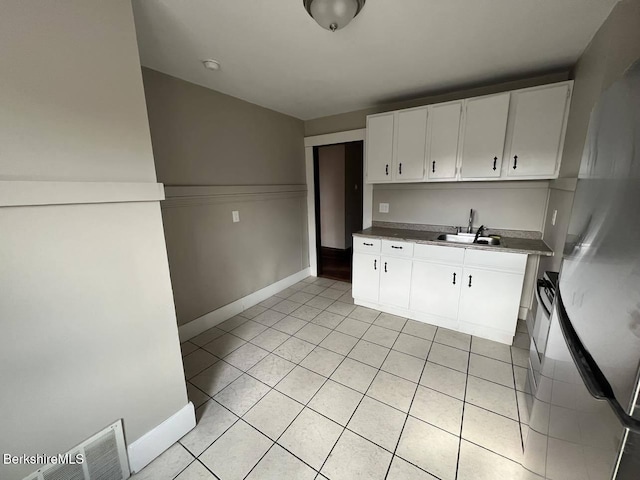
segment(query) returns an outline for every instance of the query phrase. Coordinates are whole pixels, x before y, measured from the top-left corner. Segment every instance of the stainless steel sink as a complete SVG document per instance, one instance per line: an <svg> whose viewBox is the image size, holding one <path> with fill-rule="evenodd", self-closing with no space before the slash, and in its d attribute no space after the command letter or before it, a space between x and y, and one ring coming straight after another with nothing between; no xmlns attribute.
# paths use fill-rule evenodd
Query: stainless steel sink
<svg viewBox="0 0 640 480"><path fill-rule="evenodd" d="M475 234L469 234L461 233L459 234L443 234L438 236L437 239L443 241L454 243L474 244ZM500 240L495 238L491 237L480 236L475 243L481 245L494 245L492 246L500 245Z"/></svg>

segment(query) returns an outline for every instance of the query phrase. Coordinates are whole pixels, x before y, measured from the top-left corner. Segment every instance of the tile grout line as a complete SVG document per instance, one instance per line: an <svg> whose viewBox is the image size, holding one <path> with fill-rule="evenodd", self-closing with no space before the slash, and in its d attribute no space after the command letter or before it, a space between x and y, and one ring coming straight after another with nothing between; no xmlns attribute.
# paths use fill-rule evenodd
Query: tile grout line
<svg viewBox="0 0 640 480"><path fill-rule="evenodd" d="M467 368L467 372L465 380L465 389L463 398L461 419L460 426L459 440L456 464L455 474L454 479L458 477L460 462L460 458L463 435L464 415L467 402L467 394L469 374L471 359L471 354L469 354L468 359Z"/></svg>
<svg viewBox="0 0 640 480"><path fill-rule="evenodd" d="M301 415L305 408L309 408L314 412L319 414L326 418L332 422L335 423L340 426L343 430L330 451L328 456L325 459L323 463L320 468L321 469L316 470L315 468L311 467L311 468L319 474L326 461L330 455L333 450L333 449L339 440L341 438L342 434L346 428L346 426L344 427L338 423L331 419L321 414L310 407L308 407L308 405L322 388L329 380L331 375L336 371L348 356L348 355L353 349L358 344L356 343L349 351L340 362L334 369L329 377L326 377L325 380L322 384L318 389L304 405L303 403L303 407L300 411L283 431L278 437L275 441L274 444L278 444L281 448L286 448L277 442L280 440L280 439L286 432L300 415ZM307 369L306 368L300 365L315 349L315 348L320 345L316 345L312 351L307 354L304 358L300 360L301 361L295 365L297 366L301 366L299 367ZM249 473L248 472L247 477L259 463L266 454L266 452L260 459L253 467ZM293 370L293 368L291 371L276 384L276 386L288 376ZM302 403L298 401L279 391L279 390L275 390L282 394L294 400L298 403ZM304 463L308 465L305 461ZM272 388L275 389L275 387ZM297 455L296 458L298 458Z"/></svg>
<svg viewBox="0 0 640 480"><path fill-rule="evenodd" d="M518 418L518 425L520 433L521 446L524 454L524 439L522 423L520 415L520 409L518 397L517 392L517 387L515 375L515 369L512 361L512 372L514 384L514 393L515 397L516 407ZM513 362L513 355L512 360Z"/></svg>
<svg viewBox="0 0 640 480"><path fill-rule="evenodd" d="M420 385L420 381L424 373L431 350L435 341L431 341L428 351L425 358L425 362L423 366L419 377L418 378L418 382L410 403L407 413L407 415L405 419L396 443L396 445L392 454L392 458L384 478L386 480L390 472L391 466L395 457L397 456L397 450L406 426L410 413L412 407ZM434 340L438 330L441 327L436 327L436 331L434 333ZM413 465L421 470L427 472L416 465ZM411 462L407 462L409 463L414 464Z"/></svg>
<svg viewBox="0 0 640 480"><path fill-rule="evenodd" d="M355 310L359 307L358 306L352 303L348 303L341 300L340 299L341 297L336 298L338 299L333 299L326 297L324 297L318 294L317 294L313 296L313 297L303 304L300 306L305 305L309 302L310 302L315 298L321 297L322 298L327 298L328 300L332 300L332 302L323 309L315 307L312 308L316 308L321 311L320 312L318 315L309 321L303 319L299 319L305 322L305 324L302 328L310 323L312 323L328 329L329 330L344 334L345 335L347 335L357 339L357 341L355 345L350 349L338 365L338 366L334 368L334 370L330 373L328 377L325 377L325 379L321 386L320 387L306 404L304 404L303 408L301 411L294 419L285 429L285 432L299 415L304 409L304 408L308 408L312 410L314 412L335 423L336 422L327 417L319 412L316 412L315 410L308 406L308 405L318 392L328 381L333 373L341 366L344 361L345 358L351 358L351 360L361 363L365 365L371 366L354 358L348 357L349 355L355 347L360 341L368 342L375 345L385 348L387 348L389 349L386 355L385 354L385 358L382 363L383 365L384 363L388 357L391 351L393 350L397 352L405 354L418 359L422 360L424 359L420 359L420 357L414 357L413 355L402 352L398 350L394 350L393 347L397 341L400 336L400 334L404 334L409 336L423 340L427 340L425 338L414 335L411 334L404 331L404 328L406 328L408 321L406 318L401 328L399 329L401 330L397 330L394 328L388 328L387 326L379 325L375 324L375 322L380 316L381 312L379 312L376 316L371 322L371 323L365 321L363 322L362 320L350 316L353 312ZM272 309L274 308L267 307L260 305L265 309L261 313L257 315L252 318L248 318L241 315L238 315L242 318L246 320L239 325L238 325L233 329L229 331L227 331L223 329L218 327L217 325L211 328L218 328L223 332L222 335L221 335L215 339L211 340L213 343L213 341L228 333L236 337L237 338L239 338L245 342L244 344L239 346L238 348L242 347L244 345L247 343L251 343L251 344L268 352L268 354L273 354L281 358L279 355L274 353L274 349L275 350L284 343L289 340L289 338L293 337L294 337L300 340L307 341L299 338L300 337L295 337L295 335L300 329L299 329L295 332L292 334L287 333L289 332L281 332L281 331L274 328L275 323L272 325L266 325L253 319L266 311L270 310L286 316L290 316L292 315L288 315L283 312L277 312L279 311ZM272 350L266 349L252 342L256 337L260 335L266 331L268 331L268 329L273 329L274 331L282 333L289 336L290 337L288 338L285 340L279 345ZM380 344L370 340L368 340L364 338L367 333L371 328L372 326L376 326L380 328L387 329L387 330L395 332L397 334L396 339L390 348L385 345L380 345ZM266 327L265 330L264 330L257 335L253 337L249 340L246 340L230 332L243 325L248 321L252 320L257 323ZM354 336L340 331L335 329L342 323L347 318L365 323L369 324L363 334L359 337ZM465 399L466 397L466 392L469 374L468 372L470 359L470 354L473 353L477 355L498 361L502 362L503 363L508 363L499 359L474 352L471 351L471 347L470 346L469 350L465 350L446 343L442 343L441 341L436 341L435 336L436 338L437 333L437 329L436 331L436 333L435 333L433 338L430 342L429 351L430 351L433 345L433 343L436 343L447 346L448 347L467 352L468 356L467 369L465 387ZM340 323L334 327L333 328L322 325L318 323L314 322L315 318L320 315L320 314L325 311L326 311L334 315L336 315L342 317L342 319ZM332 312L328 310L334 303L339 302L344 303L350 305L354 305L354 308L345 316L341 315L340 313ZM345 422L348 424L349 422L355 413L355 412L364 398L364 396L368 396L369 398L373 398L368 395L367 394L371 386L371 385L381 370L382 371L386 373L395 377L400 378L407 381L411 381L400 376L398 375L394 375L396 374L389 372L384 371L386 370L382 370L382 364L380 367L376 368L376 373L374 376L373 380L372 380L367 388L367 389L363 395L363 396L358 404L358 405L352 414L349 420L349 421ZM300 360L300 362L295 363L295 366L300 366L300 367L317 374L317 372L315 372L301 365L302 362L314 351L319 347L340 355L343 355L330 349L320 345L326 336L319 342L320 343L315 344L312 342L307 342L313 345L314 345L313 351L312 349L308 354ZM343 430L335 444L333 446L329 454L330 457L331 453L344 433L344 430L348 430L347 429L354 434L360 437L385 450L386 451L390 451L385 448L379 445L378 445L365 437L364 437L356 432L355 432L347 427L343 427ZM424 370L428 361L428 352L427 354L427 358L423 360L425 363L423 364L422 371L417 383L416 384L416 389L409 408L409 411L412 405L414 400L417 393L418 387L422 385L419 383L421 378L424 373ZM513 367L515 365L513 362L513 351L511 347L510 349L510 353L512 370L512 374L514 382L514 394L516 395L516 406L517 404L517 393L515 393L517 390L515 387L515 375ZM187 355L181 358L183 358L183 359L189 355L190 355L199 349L202 349L206 351L210 354L212 353L210 352L203 347L209 344L210 342L202 346L198 345L194 343L189 340L188 340L185 342L193 343L193 345L197 347L196 348L193 352L191 352ZM395 448L393 453L392 454L392 459L389 466L387 473L387 476L390 468L390 466L393 460L394 455L395 457L395 452L397 449L402 433L404 429L404 425L403 424L403 428L400 434L400 436L397 443L396 444L396 448ZM220 405L224 408L228 410L224 405L219 404L216 400L205 392L203 392L203 394L210 399L214 400L216 403ZM395 409L396 410L401 411L403 410L398 409L395 407L386 403L381 401L374 398L374 401L375 400L382 403L383 404ZM496 382L492 382L491 380L483 379L482 377L475 377L489 382L499 385L503 386L505 386ZM249 372L248 374L248 370L246 370L238 369L240 370L244 373L242 374L246 374L251 377L254 378ZM228 355L229 355L234 352L237 348L236 348L220 359L217 361L221 361ZM282 445L278 444L278 445L286 451L290 453L296 458L297 458L302 461L302 460L287 450L286 448L282 447ZM208 367L207 367L203 370L195 374L191 377L189 378L192 378L196 376L203 371L212 366L213 366L213 364ZM196 388L198 391L202 391L201 389L193 384L189 381L186 382L192 385L191 386ZM407 417L405 419L405 426L409 416L416 418L412 414L411 416L408 412L406 413ZM335 382L342 385L349 389L353 390L351 386L341 384L340 382ZM477 407L485 410L486 410L492 413L496 414L498 413L487 409L485 409L482 407ZM326 463L326 462L328 459L328 457L327 457L320 468L320 470L323 468ZM300 289L298 290L297 290L289 296L296 295L294 294L301 291L304 289ZM285 300L288 298L279 297L276 293L275 297L283 299L280 301ZM275 387L271 387L270 385L266 385L269 387L269 391L270 391L276 388ZM264 435L264 434L257 429L251 425L252 428ZM342 292L344 296L348 291L349 290L346 290ZM238 417L235 413L231 412L236 417L241 419L243 417ZM452 368L445 365L441 365L442 367L447 368ZM245 414L249 412L255 405L255 404L245 413ZM237 423L237 420L229 427L230 428ZM216 439L216 441L225 433L226 433L226 431ZM260 382L261 383L265 383L260 380L256 378L256 380ZM508 458L509 457L505 457L499 454L496 454L504 458ZM509 417L503 416L506 418L508 418L513 421L514 420ZM273 449L273 445L271 446L267 452L271 450L272 447ZM224 387L226 388L226 387L235 382L235 379L234 382L232 382L228 385ZM283 432L278 438L278 439L284 434L284 430ZM284 378L279 381L281 381L289 375L288 373ZM314 471L319 471L310 466ZM423 471L421 468L416 465L414 465L418 468ZM486 449L489 451L493 453L497 453L490 450ZM298 403L301 403L297 401L298 400L292 399ZM439 427L435 426L434 427L439 429L442 430ZM438 365L440 365L435 362L431 362ZM207 449L214 443L216 442L214 441ZM260 461L260 460L254 466L254 468ZM485 447L480 446L481 448L485 449ZM470 339L474 337L470 335ZM262 397L256 404L263 398L265 397ZM467 402L465 401L467 400L463 401L463 404ZM291 300L291 302L296 303L298 302L295 302ZM284 394L283 394L289 398L288 395ZM326 288L332 288L330 287L331 286L325 288L326 291ZM225 363L226 363L230 365L229 363L225 361ZM412 464L412 465L414 464L410 462L406 462ZM425 388L429 388L430 387L426 387L422 386ZM244 419L243 421L248 424ZM436 327L438 330L438 328L442 328L440 327ZM282 393L277 390L275 391L277 391L282 394ZM521 425L521 423L519 420L519 424ZM428 424L429 424L429 422L425 422ZM338 424L338 425L342 426L343 425ZM513 461L514 460L509 459L509 460ZM305 463L306 464L307 463L303 461L303 463ZM296 318L298 317L293 317L293 316L291 317ZM321 475L319 472L318 475ZM510 387L506 387L504 388L508 388ZM444 392L440 392L438 393L442 393ZM201 406L203 405L205 404L201 404ZM191 452L189 452L192 456ZM458 451L458 455L459 457L459 453ZM258 361L256 364L259 363ZM236 368L238 367L233 366ZM223 388L221 391L224 390ZM446 432L446 430L443 430L444 431ZM250 367L253 368L253 367L254 366ZM334 382L336 381L334 380L333 380ZM269 438L268 435L267 438ZM311 284L313 283L308 283ZM367 307L362 307L365 308ZM437 391L439 390L434 390ZM448 394L443 394L446 395ZM519 410L518 413L519 415ZM401 412L404 413L406 412ZM277 439L276 442L277 444Z"/></svg>
<svg viewBox="0 0 640 480"><path fill-rule="evenodd" d="M347 429L347 427L363 400L366 395L366 393L374 381L376 377L378 372L376 372L359 401L355 408L346 422L340 434L333 445L328 454L325 458L321 466L318 470L318 473L321 474L321 472L332 453L338 443ZM363 337L371 327L374 321L379 317L381 313L378 313L369 326L363 333ZM350 350L345 357L345 358L350 358L355 361L358 361L348 356L353 350L359 342L357 342ZM385 361L391 350L390 348L385 357ZM340 365L344 362L344 358L343 360Z"/></svg>

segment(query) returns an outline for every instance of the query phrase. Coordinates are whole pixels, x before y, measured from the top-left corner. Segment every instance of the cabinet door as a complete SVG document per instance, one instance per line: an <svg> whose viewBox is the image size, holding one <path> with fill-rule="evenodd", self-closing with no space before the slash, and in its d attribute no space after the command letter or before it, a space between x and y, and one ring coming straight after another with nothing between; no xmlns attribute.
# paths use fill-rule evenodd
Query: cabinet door
<svg viewBox="0 0 640 480"><path fill-rule="evenodd" d="M544 176L551 177L555 175L562 145L563 132L566 119L566 106L569 96L569 85L564 84L512 93L514 120L509 160L508 176L514 177L523 176Z"/></svg>
<svg viewBox="0 0 640 480"><path fill-rule="evenodd" d="M409 181L422 180L424 176L425 152L427 128L427 116L428 108L421 108L398 112L397 119L396 144L396 157L394 165L394 180L401 181Z"/></svg>
<svg viewBox="0 0 640 480"><path fill-rule="evenodd" d="M410 309L452 319L457 319L460 290L462 280L462 267L414 261L412 275L410 301Z"/></svg>
<svg viewBox="0 0 640 480"><path fill-rule="evenodd" d="M458 150L461 116L462 102L454 102L445 104L432 106L429 113L428 132L427 161L428 179L454 179L456 176L456 167L458 155Z"/></svg>
<svg viewBox="0 0 640 480"><path fill-rule="evenodd" d="M379 183L388 182L392 181L393 159L394 117L394 112L367 117L366 146L367 178L367 183Z"/></svg>
<svg viewBox="0 0 640 480"><path fill-rule="evenodd" d="M352 289L354 298L376 302L378 301L380 274L380 256L360 253L353 253Z"/></svg>
<svg viewBox="0 0 640 480"><path fill-rule="evenodd" d="M504 148L510 93L496 95L471 99L466 102L466 110L462 151L461 177L465 179L476 178L489 178L500 177Z"/></svg>
<svg viewBox="0 0 640 480"><path fill-rule="evenodd" d="M458 321L471 323L509 332L513 335L516 326L523 283L524 275L464 267L458 316Z"/></svg>
<svg viewBox="0 0 640 480"><path fill-rule="evenodd" d="M379 303L408 309L409 303L412 263L410 259L387 257L381 257L382 269L380 273L380 288Z"/></svg>

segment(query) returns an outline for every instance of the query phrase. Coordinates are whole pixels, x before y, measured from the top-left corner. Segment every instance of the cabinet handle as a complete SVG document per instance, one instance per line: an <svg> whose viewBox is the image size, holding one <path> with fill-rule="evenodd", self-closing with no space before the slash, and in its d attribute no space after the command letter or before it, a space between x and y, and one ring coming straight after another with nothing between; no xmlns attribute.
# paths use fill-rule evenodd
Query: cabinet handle
<svg viewBox="0 0 640 480"><path fill-rule="evenodd" d="M453 285L457 284L456 283L456 274L454 271L453 276Z"/></svg>
<svg viewBox="0 0 640 480"><path fill-rule="evenodd" d="M403 249L403 247L401 246L396 246L392 245L391 248L396 249Z"/></svg>
<svg viewBox="0 0 640 480"><path fill-rule="evenodd" d="M387 273L387 262L385 262L384 265L384 272Z"/></svg>
<svg viewBox="0 0 640 480"><path fill-rule="evenodd" d="M374 270L377 270L377 259L374 259Z"/></svg>
<svg viewBox="0 0 640 480"><path fill-rule="evenodd" d="M514 162L513 169L515 170L517 167L517 161L518 157L516 154L514 157Z"/></svg>
<svg viewBox="0 0 640 480"><path fill-rule="evenodd" d="M389 171L388 173L388 164L386 164L385 167L385 175L388 175Z"/></svg>
<svg viewBox="0 0 640 480"><path fill-rule="evenodd" d="M469 281L468 286L471 287L472 285L472 277L473 276L469 275Z"/></svg>
<svg viewBox="0 0 640 480"><path fill-rule="evenodd" d="M432 173L435 173L435 166L436 162L434 160L432 163Z"/></svg>
<svg viewBox="0 0 640 480"><path fill-rule="evenodd" d="M363 242L363 245L368 246L374 246L372 245L374 244L370 243Z"/></svg>
<svg viewBox="0 0 640 480"><path fill-rule="evenodd" d="M399 163L399 173L401 176L402 172L402 163Z"/></svg>
<svg viewBox="0 0 640 480"><path fill-rule="evenodd" d="M497 157L494 157L493 166L493 170L495 171L496 169Z"/></svg>

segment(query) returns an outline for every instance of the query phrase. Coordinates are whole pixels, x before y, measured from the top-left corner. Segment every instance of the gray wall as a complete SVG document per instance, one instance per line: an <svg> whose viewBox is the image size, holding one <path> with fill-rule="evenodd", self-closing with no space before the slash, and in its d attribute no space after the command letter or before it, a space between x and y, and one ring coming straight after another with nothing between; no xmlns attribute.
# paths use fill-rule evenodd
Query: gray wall
<svg viewBox="0 0 640 480"><path fill-rule="evenodd" d="M164 224L178 323L182 325L308 267L308 253L304 154L302 121L149 69L142 69L154 153L159 180L169 187L182 186L178 189L167 188L167 198L162 207ZM240 223L232 223L232 210L240 211Z"/></svg>
<svg viewBox="0 0 640 480"><path fill-rule="evenodd" d="M305 136L310 136L364 128L366 127L366 116L371 114L424 105L437 103L495 93L516 89L568 80L569 74L568 70L500 83L488 85L479 85L468 89L452 91L436 92L432 95L424 97L380 105L370 108L341 114L313 119L304 122Z"/></svg>
<svg viewBox="0 0 640 480"><path fill-rule="evenodd" d="M467 226L470 208L474 208L474 225L479 226L483 224L488 228L542 231L548 191L548 181L527 181L523 182L481 182L375 185L373 199L373 221L455 226ZM379 213L379 203L389 203L389 213Z"/></svg>
<svg viewBox="0 0 640 480"><path fill-rule="evenodd" d="M143 67L143 77L158 180L168 185L242 185L305 184L305 177L303 140L304 132L303 121Z"/></svg>
<svg viewBox="0 0 640 480"><path fill-rule="evenodd" d="M578 172L588 127L591 112L601 93L622 76L624 72L640 55L640 0L623 0L617 4L607 19L595 35L573 70L574 87L561 166L560 176L566 179L576 179ZM565 241L573 198L573 187L576 183L562 179L550 184L551 187L544 239L549 245L554 247L555 256L540 262L540 274L546 270L556 270L560 267L563 246ZM558 211L556 225L551 226L551 220L554 210Z"/></svg>
<svg viewBox="0 0 640 480"><path fill-rule="evenodd" d="M128 0L113 0L108 2L7 0L0 3L0 56L4 64L0 94L0 181L20 199L37 190L42 206L0 206L0 383L0 452L19 454L60 454L121 417L129 444L187 405L187 401L159 203L118 201L118 185L109 185L115 203L84 204L81 194L69 205L47 205L49 181L61 181L52 188L80 192L79 185L91 191L107 182L145 182L146 187L156 183L131 7ZM28 466L0 466L1 479L20 479L38 467ZM33 180L35 184L25 185L18 180ZM130 184L123 190L136 191Z"/></svg>
<svg viewBox="0 0 640 480"><path fill-rule="evenodd" d="M321 246L340 249L345 249L345 144L338 144L318 148L318 166L320 205L321 237Z"/></svg>

